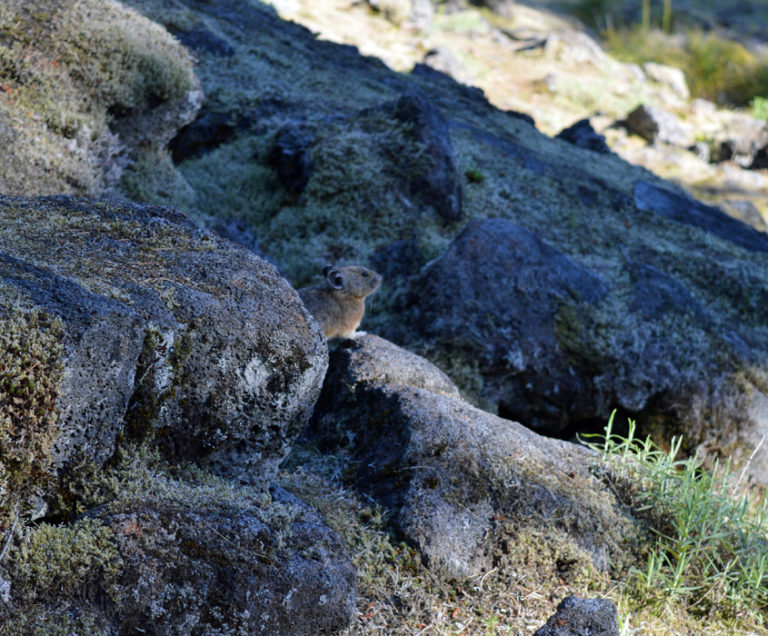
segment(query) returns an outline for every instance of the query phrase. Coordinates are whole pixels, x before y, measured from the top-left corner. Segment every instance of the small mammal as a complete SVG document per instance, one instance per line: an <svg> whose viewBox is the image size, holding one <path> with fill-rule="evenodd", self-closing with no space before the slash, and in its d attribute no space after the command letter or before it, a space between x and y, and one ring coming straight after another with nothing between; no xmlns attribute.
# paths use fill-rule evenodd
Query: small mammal
<svg viewBox="0 0 768 636"><path fill-rule="evenodd" d="M356 330L363 317L365 306L365 298L374 292L380 285L382 278L380 274L361 266L353 266L337 267L327 266L322 269L328 287L306 287L298 290L299 295L309 311L320 324L327 339L337 337L350 338L357 335Z"/></svg>

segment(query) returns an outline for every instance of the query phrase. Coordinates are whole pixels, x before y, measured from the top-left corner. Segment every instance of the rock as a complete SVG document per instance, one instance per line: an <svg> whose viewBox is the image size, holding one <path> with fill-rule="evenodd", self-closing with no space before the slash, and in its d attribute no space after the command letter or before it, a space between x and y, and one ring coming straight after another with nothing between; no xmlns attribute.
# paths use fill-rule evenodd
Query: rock
<svg viewBox="0 0 768 636"><path fill-rule="evenodd" d="M686 101L690 99L690 92L687 85L684 72L678 68L653 62L646 62L642 67L648 78L655 82L671 89L675 95L681 99Z"/></svg>
<svg viewBox="0 0 768 636"><path fill-rule="evenodd" d="M589 382L573 374L557 342L558 313L564 301L587 305L598 303L608 290L603 280L540 239L536 234L505 219L472 220L450 247L422 273L415 287L419 310L412 328L430 341L451 344L452 351L463 352L477 364L482 377L481 396L495 405L500 414L535 428L544 426L551 431L562 430L568 423L565 412L574 417L583 416L594 408L594 391ZM544 375L551 379L546 390L537 378Z"/></svg>
<svg viewBox="0 0 768 636"><path fill-rule="evenodd" d="M617 606L612 601L605 599L583 599L573 596L568 596L558 605L557 612L549 618L545 626L536 631L534 636L620 636Z"/></svg>
<svg viewBox="0 0 768 636"><path fill-rule="evenodd" d="M312 162L309 150L315 141L314 135L310 129L295 122L290 122L282 127L276 134L273 145L268 156L269 164L274 168L280 181L287 191L294 194L298 194L302 192L310 178L312 173Z"/></svg>
<svg viewBox="0 0 768 636"><path fill-rule="evenodd" d="M431 0L412 0L413 8L409 20L410 24L417 29L425 32L429 30L432 24L435 12L435 6Z"/></svg>
<svg viewBox="0 0 768 636"><path fill-rule="evenodd" d="M349 624L355 611L355 569L344 556L341 540L321 522L317 514L288 493L276 491L273 504L263 509L246 505L209 501L201 508L182 503L164 503L150 500L134 502L129 506L116 505L102 519L115 535L123 569L120 585L125 589L115 622L122 633L160 632L170 634L207 633L225 626L233 633L297 636L333 635Z"/></svg>
<svg viewBox="0 0 768 636"><path fill-rule="evenodd" d="M412 240L403 240L393 242L379 247L371 256L371 267L382 275L384 280L391 280L416 276L425 262L416 242Z"/></svg>
<svg viewBox="0 0 768 636"><path fill-rule="evenodd" d="M232 139L236 133L242 130L245 125L244 120L236 121L231 114L212 112L203 108L194 121L183 127L179 131L169 144L173 160L177 164L189 158L199 156L214 149Z"/></svg>
<svg viewBox="0 0 768 636"><path fill-rule="evenodd" d="M430 570L443 579L463 579L505 564L504 550L528 529L552 524L564 550L573 554L573 567L578 562L605 570L620 544L632 534L632 523L622 514L586 469L592 457L584 448L536 435L518 424L483 412L463 402L444 374L424 360L380 338L370 335L343 343L332 355L329 371L311 426L311 435L325 448L348 447L357 461L353 480L357 487L389 509L398 530L419 551Z"/></svg>
<svg viewBox="0 0 768 636"><path fill-rule="evenodd" d="M381 13L392 23L399 25L406 21L410 17L413 7L412 0L367 0L368 4L375 10Z"/></svg>
<svg viewBox="0 0 768 636"><path fill-rule="evenodd" d="M474 4L487 7L488 9L504 18L511 20L515 18L515 0L476 0L471 4Z"/></svg>
<svg viewBox="0 0 768 636"><path fill-rule="evenodd" d="M33 199L2 197L0 201L0 318L6 326L26 319L31 333L39 333L28 316L44 316L42 325L57 325L55 339L60 345L58 359L48 364L61 366L61 374L50 390L58 415L51 450L31 449L41 467L50 461L63 472L84 461L100 465L112 456L121 437L154 439L170 461L192 461L211 466L222 474L254 483L269 479L299 433L314 404L326 366L327 345L294 292L272 266L250 253L195 227L183 214L174 210L60 197Z"/></svg>
<svg viewBox="0 0 768 636"><path fill-rule="evenodd" d="M680 223L697 227L745 249L760 252L768 252L768 236L727 215L718 208L704 204L688 196L640 179L634 185L634 198L637 208L644 211L651 211Z"/></svg>
<svg viewBox="0 0 768 636"><path fill-rule="evenodd" d="M459 61L448 47L443 46L439 46L431 49L424 55L423 62L426 65L451 77L457 81L467 84L472 84L472 77L465 66Z"/></svg>
<svg viewBox="0 0 768 636"><path fill-rule="evenodd" d="M738 219L760 231L764 232L768 232L768 223L757 208L751 201L735 199L736 200L727 200L720 202L720 207L726 211L731 216Z"/></svg>
<svg viewBox="0 0 768 636"><path fill-rule="evenodd" d="M610 59L605 53L597 42L584 32L573 30L563 30L550 33L544 48L548 56L570 65L590 64L598 68L604 68L610 63Z"/></svg>
<svg viewBox="0 0 768 636"><path fill-rule="evenodd" d="M589 119L583 119L558 133L556 137L574 145L596 152L604 154L610 153L611 151L607 144L604 136L595 132L591 125Z"/></svg>
<svg viewBox="0 0 768 636"><path fill-rule="evenodd" d="M754 168L759 168L761 164L761 153L765 153L768 146L768 123L762 120L742 115L729 118L723 132L718 133L717 138L720 144L717 161L726 161L731 160L743 167Z"/></svg>
<svg viewBox="0 0 768 636"><path fill-rule="evenodd" d="M692 142L692 135L688 128L672 114L660 108L641 104L626 116L625 124L630 133L636 134L653 143L660 142L683 147L689 147Z"/></svg>
<svg viewBox="0 0 768 636"><path fill-rule="evenodd" d="M398 99L395 108L397 120L412 126L413 135L424 148L427 164L426 173L417 177L411 184L411 192L433 207L438 215L446 221L455 221L462 218L463 191L460 179L453 160L453 151L446 121L438 109L423 95L417 92L408 92Z"/></svg>
<svg viewBox="0 0 768 636"><path fill-rule="evenodd" d="M749 167L755 170L763 170L768 169L768 146L764 146L758 150L754 155L754 158L752 162Z"/></svg>
<svg viewBox="0 0 768 636"><path fill-rule="evenodd" d="M160 464L135 451L89 477L91 487L99 483L99 497L108 499L69 523L39 523L23 531L25 536L5 554L10 573L8 600L0 606L0 621L9 633L24 633L41 625L58 628L64 633L161 633L175 636L217 633L273 634L282 636L336 634L350 623L355 610L355 570L343 552L342 541L305 504L277 487L270 494L198 471L175 468L173 476ZM29 604L34 604L33 625L27 621ZM88 486L80 481L68 494Z"/></svg>

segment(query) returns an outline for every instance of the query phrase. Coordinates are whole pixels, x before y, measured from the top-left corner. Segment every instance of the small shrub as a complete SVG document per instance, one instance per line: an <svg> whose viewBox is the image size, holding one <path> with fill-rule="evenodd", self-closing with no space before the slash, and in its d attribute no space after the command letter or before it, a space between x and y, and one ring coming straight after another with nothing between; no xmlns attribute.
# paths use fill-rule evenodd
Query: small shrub
<svg viewBox="0 0 768 636"><path fill-rule="evenodd" d="M749 104L751 111L753 117L760 119L768 120L768 98L757 96L751 100Z"/></svg>
<svg viewBox="0 0 768 636"><path fill-rule="evenodd" d="M648 521L655 540L647 554L646 567L633 573L634 581L645 603L656 605L682 604L689 612L699 615L718 615L726 618L747 617L760 625L764 620L768 602L768 502L765 496L756 501L750 494L737 492L739 482L727 463L706 469L698 455L685 459L677 459L682 443L682 438L672 439L669 451L661 450L649 437L642 441L635 437L635 423L630 421L627 437L614 434L612 415L601 442L589 445L601 453L603 464L608 467L611 479L637 514Z"/></svg>

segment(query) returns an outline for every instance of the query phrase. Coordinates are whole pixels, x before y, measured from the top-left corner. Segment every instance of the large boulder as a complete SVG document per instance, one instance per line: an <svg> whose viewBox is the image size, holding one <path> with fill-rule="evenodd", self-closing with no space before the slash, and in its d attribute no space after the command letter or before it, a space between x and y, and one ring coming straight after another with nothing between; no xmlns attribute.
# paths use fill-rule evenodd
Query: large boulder
<svg viewBox="0 0 768 636"><path fill-rule="evenodd" d="M85 462L101 465L113 455L121 438L154 439L170 461L189 460L212 467L221 474L259 484L271 477L301 429L317 397L328 359L325 341L291 286L264 260L193 225L184 215L174 210L60 197L34 199L2 197L0 201L0 318L7 347L25 351L27 342L38 343L53 357L38 365L42 353L29 352L29 367L20 369L11 356L0 371L2 398L15 400L44 389L35 382L35 368L50 370L44 394L37 400L47 408L52 404L59 415L43 425L38 439L20 434L35 403L2 419L3 433L27 448L38 469L51 464L61 471ZM7 459L5 445L0 461Z"/></svg>
<svg viewBox="0 0 768 636"><path fill-rule="evenodd" d="M472 360L484 381L474 397L502 415L536 428L563 431L571 418L588 418L596 408L594 388L588 380L572 371L572 362L557 341L566 306L595 306L606 296L608 286L600 277L546 243L535 233L506 219L484 219L471 221L446 251L421 272L413 294L420 299L410 327L426 339Z"/></svg>
<svg viewBox="0 0 768 636"><path fill-rule="evenodd" d="M6 529L0 573L0 623L12 633L30 633L45 624L55 633L164 633L335 634L350 622L355 604L355 574L339 539L306 504L269 484L278 466L301 431L318 396L327 364L327 342L289 284L263 259L198 227L177 210L59 196L35 199L0 196L0 458L1 526ZM25 521L43 517L34 527Z"/></svg>
<svg viewBox="0 0 768 636"><path fill-rule="evenodd" d="M397 529L416 547L430 570L444 579L463 579L515 561L509 545L525 542L529 532L543 540L544 529L549 527L548 543L569 556L562 572L587 566L605 570L612 559L617 564L635 532L632 520L624 515L614 499L587 470L596 457L580 446L541 437L523 426L482 411L464 402L444 374L425 360L378 337L369 335L345 342L332 353L329 371L311 426L311 436L325 448L347 448L355 462L348 474L357 487L389 509Z"/></svg>
<svg viewBox="0 0 768 636"><path fill-rule="evenodd" d="M174 470L174 474L144 453L127 453L107 470L79 485L105 501L70 523L44 523L18 531L22 535L7 551L0 573L3 596L0 618L4 633L97 633L114 634L145 633L174 635L224 633L270 634L281 636L335 635L351 621L355 603L355 570L344 554L341 539L324 525L316 513L291 495L277 488L269 493L194 470Z"/></svg>

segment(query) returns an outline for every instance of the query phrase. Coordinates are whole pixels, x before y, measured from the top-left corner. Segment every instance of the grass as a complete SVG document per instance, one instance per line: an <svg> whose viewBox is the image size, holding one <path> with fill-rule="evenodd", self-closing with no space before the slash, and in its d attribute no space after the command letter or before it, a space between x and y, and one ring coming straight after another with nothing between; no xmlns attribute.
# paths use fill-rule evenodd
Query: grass
<svg viewBox="0 0 768 636"><path fill-rule="evenodd" d="M759 119L768 120L768 98L766 97L756 96L751 100L749 104L752 116Z"/></svg>
<svg viewBox="0 0 768 636"><path fill-rule="evenodd" d="M601 453L602 464L611 483L637 516L646 520L653 536L644 567L631 572L629 583L635 603L661 614L674 608L699 617L717 617L726 624L757 627L765 623L768 600L768 501L765 495L758 498L741 488L742 474L732 471L729 463L722 464L716 461L708 468L698 455L678 460L683 438L672 438L669 450L660 449L649 437L642 441L635 436L635 423L630 421L627 437L613 433L613 415L601 441L589 445Z"/></svg>
<svg viewBox="0 0 768 636"><path fill-rule="evenodd" d="M671 3L665 2L663 11L657 13L648 9L644 1L643 11L633 11L629 3L618 0L582 0L574 12L600 32L606 47L611 55L623 61L641 64L650 61L677 67L684 71L692 96L705 98L720 104L745 107L757 96L768 94L768 54L750 51L739 42L714 32L707 32L697 28L685 29L684 17L677 21L679 27L676 32L671 29L674 22ZM649 3L654 7L662 3Z"/></svg>

